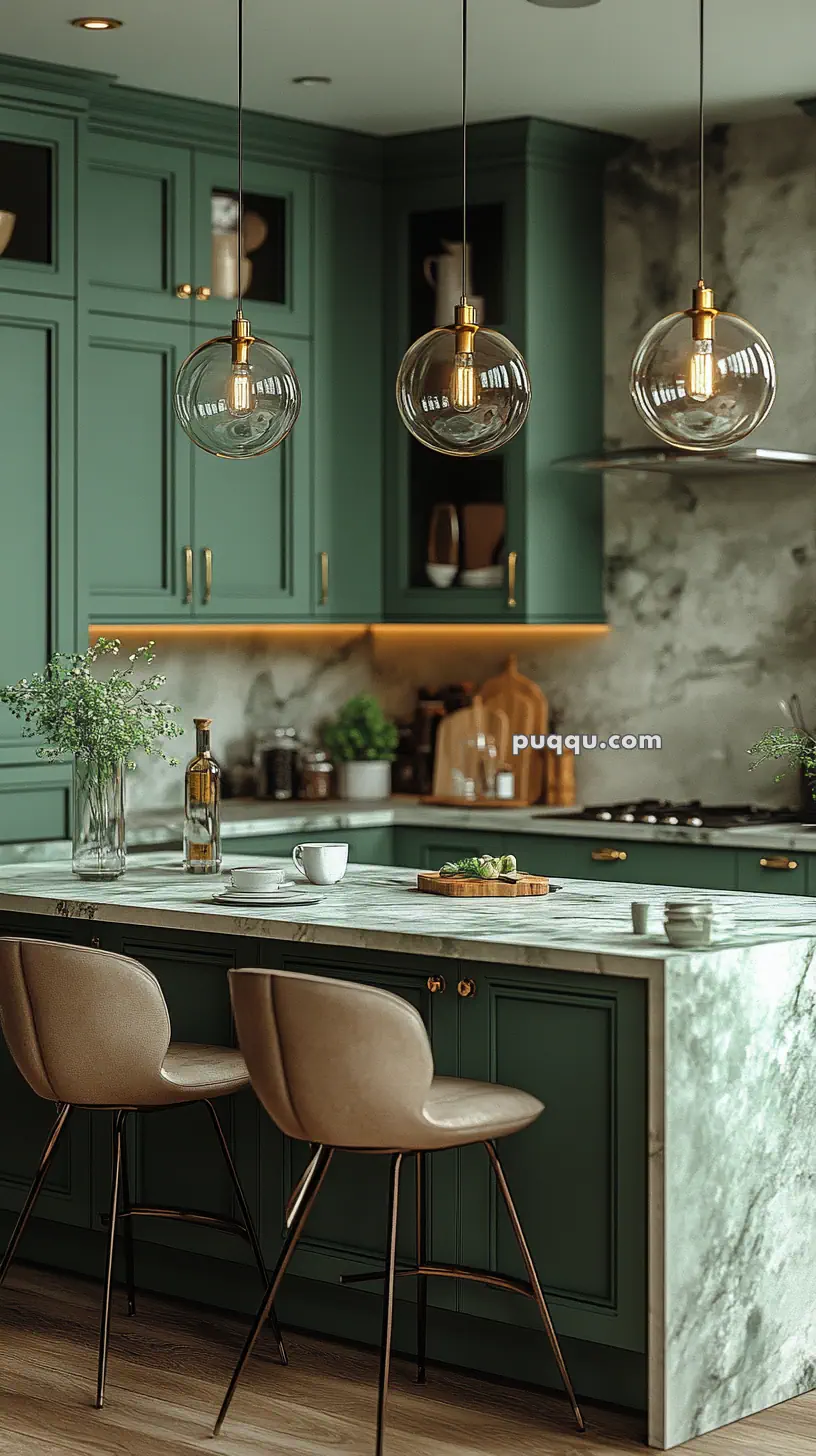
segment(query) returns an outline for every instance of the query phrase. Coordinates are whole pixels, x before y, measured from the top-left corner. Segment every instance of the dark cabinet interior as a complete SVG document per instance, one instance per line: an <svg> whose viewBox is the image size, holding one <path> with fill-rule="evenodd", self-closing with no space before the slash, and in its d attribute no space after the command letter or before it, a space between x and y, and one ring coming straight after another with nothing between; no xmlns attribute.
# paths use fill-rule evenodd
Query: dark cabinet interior
<svg viewBox="0 0 816 1456"><path fill-rule="evenodd" d="M30 262L50 265L52 261L52 152L50 147L4 139L0 139L0 258L20 262Z"/></svg>
<svg viewBox="0 0 816 1456"><path fill-rule="evenodd" d="M286 202L284 198L245 191L242 260L243 290L246 299L283 304L287 296L286 223ZM218 188L211 192L211 206L213 258L213 292L216 297L236 298L236 240L238 209L238 192Z"/></svg>

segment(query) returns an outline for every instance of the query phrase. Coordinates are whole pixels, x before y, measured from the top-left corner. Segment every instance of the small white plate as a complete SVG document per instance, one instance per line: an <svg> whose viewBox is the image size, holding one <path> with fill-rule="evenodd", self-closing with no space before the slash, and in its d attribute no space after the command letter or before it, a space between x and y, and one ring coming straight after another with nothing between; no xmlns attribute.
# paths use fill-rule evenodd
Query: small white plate
<svg viewBox="0 0 816 1456"><path fill-rule="evenodd" d="M212 900L217 903L229 906L237 906L251 908L271 908L278 905L291 906L317 903L322 899L321 895L306 892L293 888L284 888L264 896L244 894L232 891L212 895Z"/></svg>

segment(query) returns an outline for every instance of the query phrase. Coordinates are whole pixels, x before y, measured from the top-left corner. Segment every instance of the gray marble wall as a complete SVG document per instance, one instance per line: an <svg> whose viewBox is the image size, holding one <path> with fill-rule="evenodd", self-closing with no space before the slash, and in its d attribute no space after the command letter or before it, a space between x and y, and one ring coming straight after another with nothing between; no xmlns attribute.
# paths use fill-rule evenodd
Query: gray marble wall
<svg viewBox="0 0 816 1456"><path fill-rule="evenodd" d="M751 774L745 748L779 717L778 698L796 688L816 714L816 483L751 479L673 484L660 478L618 477L606 485L607 600L611 630L606 637L535 644L519 652L519 666L544 686L567 731L661 733L663 751L585 755L578 765L579 791L587 799L653 794L724 801L783 801L793 793L767 769ZM816 122L798 116L716 129L709 149L709 277L719 305L746 314L770 339L779 365L779 395L770 417L753 440L786 448L816 448ZM272 636L168 640L161 651L170 693L185 710L215 717L217 746L226 759L240 752L250 730L285 721L310 735L317 721L355 691L371 688L395 711L408 709L417 684L487 677L503 660L501 643L476 647L464 636L439 645L384 647L363 632L283 646ZM696 276L694 155L691 142L668 147L635 146L610 170L607 205L606 427L609 446L651 442L628 398L629 359L640 336L662 313L687 306ZM170 803L178 794L178 774L150 764L131 780L131 803Z"/></svg>

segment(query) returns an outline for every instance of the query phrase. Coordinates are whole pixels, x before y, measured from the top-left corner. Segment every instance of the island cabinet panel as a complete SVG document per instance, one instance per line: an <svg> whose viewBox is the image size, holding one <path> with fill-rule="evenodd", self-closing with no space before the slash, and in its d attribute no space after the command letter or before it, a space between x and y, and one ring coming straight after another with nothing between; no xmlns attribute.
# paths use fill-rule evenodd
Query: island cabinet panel
<svg viewBox="0 0 816 1456"><path fill-rule="evenodd" d="M55 1104L36 1095L22 1078L0 1035L0 1099L3 1108L0 1141L0 1208L16 1213L20 1210L37 1169L41 1154L56 1117ZM48 1178L39 1199L36 1212L38 1219L89 1228L93 1219L91 1136L91 1121L88 1113L76 1111L63 1134ZM86 945L90 943L92 928L90 923L72 919L57 921L19 915L0 917L0 936L43 937L56 941ZM26 1245L21 1244L21 1257L26 1258Z"/></svg>
<svg viewBox="0 0 816 1456"><path fill-rule="evenodd" d="M191 150L128 138L93 134L88 138L80 215L83 275L90 288L89 301L93 309L188 323L192 317L191 212ZM176 289L189 284L191 295L179 297Z"/></svg>
<svg viewBox="0 0 816 1456"><path fill-rule="evenodd" d="M316 1204L293 1265L295 1274L335 1284L343 1272L354 1273L381 1267L384 1256L390 1158L350 1153L337 1153L326 1179L323 1193ZM431 1035L438 1072L455 1075L459 1058L455 1040L455 997L430 991L432 977L450 977L451 964L420 957L341 951L283 944L277 947L265 942L260 946L261 963L282 969L335 977L384 988L405 998L421 1015ZM262 1237L268 1255L276 1250L284 1233L285 1202L308 1162L308 1146L279 1137L261 1124ZM444 1262L453 1258L456 1240L457 1192L457 1153L444 1152L428 1160L429 1222L433 1257ZM415 1160L407 1159L405 1166L399 1229L399 1254L406 1262L415 1257L416 1238ZM429 1288L429 1300L439 1307L455 1308L455 1292L438 1280ZM277 1141L282 1142L281 1180L276 1179L272 1149ZM400 1299L412 1300L414 1291L409 1283L399 1289Z"/></svg>
<svg viewBox="0 0 816 1456"><path fill-rule="evenodd" d="M171 389L176 370L189 350L189 326L157 320L92 314L88 317L82 352L83 363L80 384L80 464L79 525L81 597L85 621L114 622L189 619L193 600L187 589L184 548L191 549L191 446L174 421Z"/></svg>
<svg viewBox="0 0 816 1456"><path fill-rule="evenodd" d="M112 926L99 927L98 939L105 948L136 959L157 975L169 1009L173 1040L220 1046L235 1046L227 972L238 965L256 962L253 942L213 936L195 938ZM134 1199L143 1204L191 1209L224 1217L237 1217L231 1182L206 1107L197 1104L170 1110L132 1114L128 1126L129 1167ZM232 1261L253 1263L245 1240L219 1231L169 1220L144 1218L133 1221L136 1240ZM256 1196L257 1104L250 1090L215 1100L216 1110L253 1202ZM110 1178L111 1127L107 1113L94 1115L93 1137L96 1226L102 1228L102 1211L107 1207Z"/></svg>
<svg viewBox="0 0 816 1456"><path fill-rule="evenodd" d="M557 1326L564 1335L639 1352L645 1351L646 1209L646 1001L644 985L618 979L471 964L460 965L459 974L473 983L474 993L461 1001L459 1039L462 1075L520 1087L540 1098L546 1110L529 1129L500 1143L499 1151ZM484 1150L472 1147L461 1152L461 1201L468 1214L462 1219L460 1259L465 1263L523 1279L524 1268L503 1203L497 1198ZM462 1310L523 1327L538 1328L536 1306L512 1294L465 1285L461 1294Z"/></svg>

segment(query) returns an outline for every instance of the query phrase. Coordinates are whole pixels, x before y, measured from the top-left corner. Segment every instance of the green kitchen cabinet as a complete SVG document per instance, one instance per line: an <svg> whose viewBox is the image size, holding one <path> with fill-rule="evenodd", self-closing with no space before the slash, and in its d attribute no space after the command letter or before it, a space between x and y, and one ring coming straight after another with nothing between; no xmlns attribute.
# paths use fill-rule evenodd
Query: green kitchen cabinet
<svg viewBox="0 0 816 1456"><path fill-rule="evenodd" d="M646 991L642 982L462 963L458 974L469 977L474 993L460 1001L460 1075L522 1088L542 1100L546 1111L529 1129L500 1143L499 1151L558 1329L562 1334L640 1352L645 1351L646 1267ZM468 1216L460 1221L460 1262L518 1279L526 1276L504 1205L496 1193L485 1152L479 1147L461 1150L460 1195ZM459 1307L473 1314L531 1328L540 1327L536 1306L514 1294L465 1284Z"/></svg>
<svg viewBox="0 0 816 1456"><path fill-rule="evenodd" d="M506 449L473 459L447 458L414 442L392 409L387 416L386 615L388 619L492 622L593 623L603 621L601 485L553 470L553 459L599 448L602 436L603 167L618 145L613 137L530 119L475 126L470 130L469 233L473 256L473 295L484 299L483 322L508 334L525 356L531 375L534 401L524 428ZM393 376L408 344L434 325L434 300L427 273L448 240L461 238L460 136L455 132L435 132L391 139L386 184L386 252L391 261L386 310L388 375ZM443 503L455 506L466 554L469 508L476 505L504 513L504 523L491 526L492 556L477 564L503 566L502 583L486 589L455 585L441 592L426 580L427 545L433 509Z"/></svg>
<svg viewBox="0 0 816 1456"><path fill-rule="evenodd" d="M305 827L300 833L270 834L266 833L234 839L226 838L223 842L224 852L229 855L278 856L289 856L296 845L304 842L349 843L349 863L389 865L393 863L393 832L390 825L355 828L323 829L312 831Z"/></svg>
<svg viewBox="0 0 816 1456"><path fill-rule="evenodd" d="M80 108L75 105L28 105L6 101L0 93L0 170L3 210L14 214L13 230L0 254L0 290L71 297L76 294L76 252L75 248L77 127Z"/></svg>

